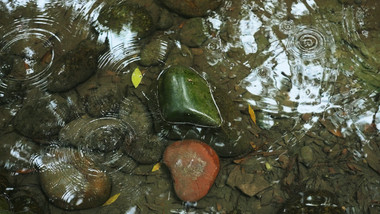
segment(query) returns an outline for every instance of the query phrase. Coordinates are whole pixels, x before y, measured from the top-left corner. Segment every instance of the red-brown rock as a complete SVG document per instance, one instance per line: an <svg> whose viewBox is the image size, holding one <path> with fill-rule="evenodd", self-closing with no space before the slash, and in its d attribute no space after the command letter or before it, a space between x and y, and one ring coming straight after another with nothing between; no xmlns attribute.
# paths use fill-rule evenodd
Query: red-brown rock
<svg viewBox="0 0 380 214"><path fill-rule="evenodd" d="M175 142L166 148L164 155L164 162L168 167L174 181L174 188L177 195L181 200L193 202L197 201L207 194L215 180L220 168L219 159L215 151L207 144L196 140L184 140Z"/></svg>

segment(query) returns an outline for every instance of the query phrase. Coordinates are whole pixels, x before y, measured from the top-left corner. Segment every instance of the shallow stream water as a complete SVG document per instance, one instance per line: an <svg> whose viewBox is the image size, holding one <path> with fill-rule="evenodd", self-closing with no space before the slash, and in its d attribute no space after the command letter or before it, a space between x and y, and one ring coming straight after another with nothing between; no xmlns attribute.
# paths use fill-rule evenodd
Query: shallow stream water
<svg viewBox="0 0 380 214"><path fill-rule="evenodd" d="M196 0L183 0L184 10L176 8L171 0L55 1L12 1L0 0L0 213L380 213L380 66L380 2L373 0L208 0L209 4L200 6ZM162 70L175 65L190 67L207 81L223 119L222 128L167 123L160 115L157 97L157 82ZM162 162L162 154L168 144L180 139L199 139L213 146L220 157L220 172L208 194L193 205L185 204L176 196L170 172ZM88 202L71 203L72 198L89 198ZM105 200L118 194L108 205L101 206ZM97 188L83 190L91 182ZM101 204L93 207L87 204Z"/></svg>

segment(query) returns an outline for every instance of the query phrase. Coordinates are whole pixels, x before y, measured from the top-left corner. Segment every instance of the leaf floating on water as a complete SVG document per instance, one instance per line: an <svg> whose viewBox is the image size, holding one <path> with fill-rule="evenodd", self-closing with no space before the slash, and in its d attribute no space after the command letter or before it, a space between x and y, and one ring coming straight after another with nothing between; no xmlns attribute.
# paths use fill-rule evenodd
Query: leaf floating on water
<svg viewBox="0 0 380 214"><path fill-rule="evenodd" d="M251 119L256 125L256 116L252 107L248 104L248 111Z"/></svg>
<svg viewBox="0 0 380 214"><path fill-rule="evenodd" d="M113 203L117 200L121 193L118 193L114 195L107 200L102 206L107 206Z"/></svg>
<svg viewBox="0 0 380 214"><path fill-rule="evenodd" d="M158 163L154 165L151 171L154 172L160 169L161 164L159 163Z"/></svg>
<svg viewBox="0 0 380 214"><path fill-rule="evenodd" d="M136 89L141 82L142 78L142 74L139 68L137 66L136 69L133 71L131 79L133 84Z"/></svg>

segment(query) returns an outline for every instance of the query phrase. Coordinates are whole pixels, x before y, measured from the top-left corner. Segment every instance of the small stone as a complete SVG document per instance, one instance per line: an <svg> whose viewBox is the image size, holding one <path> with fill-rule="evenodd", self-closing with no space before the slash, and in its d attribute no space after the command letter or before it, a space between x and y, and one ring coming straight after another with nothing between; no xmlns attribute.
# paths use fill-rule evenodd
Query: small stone
<svg viewBox="0 0 380 214"><path fill-rule="evenodd" d="M164 162L168 167L174 181L174 188L177 195L181 200L185 201L196 202L208 193L215 180L220 168L219 159L215 151L209 146L201 141L193 140L184 140L175 142L166 148L164 155Z"/></svg>
<svg viewBox="0 0 380 214"><path fill-rule="evenodd" d="M111 4L107 4L100 10L98 19L99 23L105 26L114 31L119 32L123 30L123 28L127 27L133 32L137 33L137 37L145 37L149 35L153 30L154 26L152 17L148 11L143 7L142 7L137 4L130 3L127 1L119 2Z"/></svg>
<svg viewBox="0 0 380 214"><path fill-rule="evenodd" d="M220 0L169 0L161 0L161 2L171 10L181 15L190 17L205 16L209 10L214 10L223 2Z"/></svg>
<svg viewBox="0 0 380 214"><path fill-rule="evenodd" d="M163 119L169 122L183 124L191 124L210 127L218 127L221 125L222 121L220 114L210 90L208 83L198 74L192 69L182 66L172 66L162 72L158 81L158 95L159 105Z"/></svg>
<svg viewBox="0 0 380 214"><path fill-rule="evenodd" d="M310 166L312 165L314 161L314 157L313 153L314 153L311 147L309 146L305 146L301 148L301 150L300 154L301 160L305 165L309 167Z"/></svg>
<svg viewBox="0 0 380 214"><path fill-rule="evenodd" d="M123 148L126 154L127 154L139 163L142 164L152 164L156 163L161 160L163 151L167 145L167 141L157 135L153 130L153 126L154 121L151 117L151 113L147 107L141 100L135 97L129 97L124 99L121 107L120 114L120 119L131 126L135 131L134 140L126 142L125 146Z"/></svg>
<svg viewBox="0 0 380 214"><path fill-rule="evenodd" d="M145 45L140 54L140 64L144 66L150 66L159 64L160 62L164 62L169 51L169 43L167 39L163 37L154 37L150 42Z"/></svg>
<svg viewBox="0 0 380 214"><path fill-rule="evenodd" d="M25 104L23 106L17 113L14 119L13 123L16 130L23 135L41 143L46 143L59 133L60 129L68 122L72 119L73 115L73 111L66 100L57 94L49 95L38 91L34 91L29 94ZM40 97L40 99L36 99L36 97Z"/></svg>
<svg viewBox="0 0 380 214"><path fill-rule="evenodd" d="M183 66L191 66L193 63L193 55L191 51L186 45L182 44L181 43L181 47L174 46L169 52L166 60L165 63L166 66L180 65Z"/></svg>
<svg viewBox="0 0 380 214"><path fill-rule="evenodd" d="M286 169L288 167L289 161L289 157L283 154L282 153L279 157L278 162L279 160L281 168Z"/></svg>
<svg viewBox="0 0 380 214"><path fill-rule="evenodd" d="M167 10L166 9L162 9L157 25L158 28L162 30L164 30L170 28L173 24L173 17L171 13Z"/></svg>
<svg viewBox="0 0 380 214"><path fill-rule="evenodd" d="M236 187L242 191L245 194L251 197L255 196L255 195L271 186L269 182L265 180L265 178L261 175L257 174L247 173L248 170L244 170L239 167L235 167L231 172L227 180L227 184L232 187Z"/></svg>
<svg viewBox="0 0 380 214"><path fill-rule="evenodd" d="M203 19L201 18L191 18L193 19L188 19L184 24L182 30L181 28L180 37L181 42L188 46L189 47L197 47L201 46L203 42L207 39L207 36L205 32L205 27L203 23Z"/></svg>
<svg viewBox="0 0 380 214"><path fill-rule="evenodd" d="M89 40L85 40L80 43L76 49L71 51L66 54L55 63L51 68L52 72L48 79L48 90L52 92L60 92L67 91L73 88L80 83L85 81L92 76L95 72L97 68L97 62L98 54L96 44L96 42Z"/></svg>
<svg viewBox="0 0 380 214"><path fill-rule="evenodd" d="M69 144L82 149L86 151L92 151L109 152L118 150L120 147L124 146L132 141L134 136L134 132L130 126L126 123L118 119L110 117L106 117L93 119L94 118L79 118L69 123L60 131L59 136L59 141L65 145Z"/></svg>
<svg viewBox="0 0 380 214"><path fill-rule="evenodd" d="M80 100L86 111L91 117L102 117L117 114L119 110L121 101L124 97L123 92L123 86L119 82L116 72L110 70L105 72L100 72L90 78L90 79L76 87Z"/></svg>

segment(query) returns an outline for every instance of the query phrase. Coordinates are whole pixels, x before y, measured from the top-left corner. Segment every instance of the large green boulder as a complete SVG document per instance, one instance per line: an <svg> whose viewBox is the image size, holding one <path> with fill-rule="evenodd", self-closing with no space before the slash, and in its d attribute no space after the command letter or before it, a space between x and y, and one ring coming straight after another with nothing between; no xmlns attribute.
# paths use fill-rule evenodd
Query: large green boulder
<svg viewBox="0 0 380 214"><path fill-rule="evenodd" d="M215 102L208 84L206 80L201 77L200 75L190 68L182 66L171 66L162 72L158 81L158 94L159 106L163 119L168 122L184 124L190 124L209 127L218 127L221 125L222 121L218 108Z"/></svg>

